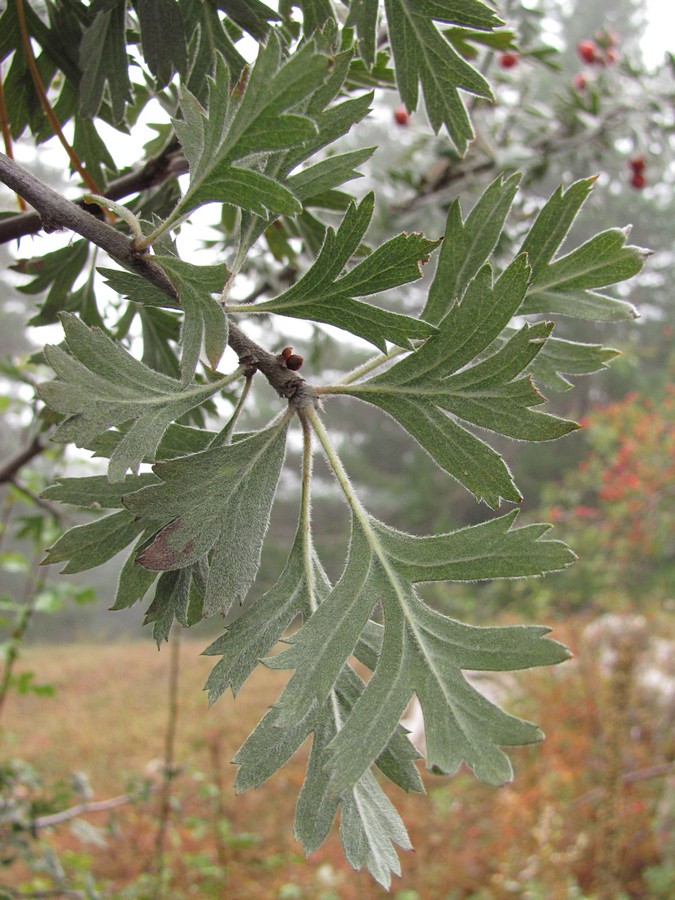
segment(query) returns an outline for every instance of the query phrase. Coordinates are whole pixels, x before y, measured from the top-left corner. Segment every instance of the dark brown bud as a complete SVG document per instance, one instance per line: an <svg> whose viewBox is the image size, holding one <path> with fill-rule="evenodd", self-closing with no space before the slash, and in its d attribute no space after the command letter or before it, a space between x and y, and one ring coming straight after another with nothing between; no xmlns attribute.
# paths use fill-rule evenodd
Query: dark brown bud
<svg viewBox="0 0 675 900"><path fill-rule="evenodd" d="M292 354L286 358L286 365L288 369L295 371L299 370L303 364L304 361L302 357L296 354Z"/></svg>

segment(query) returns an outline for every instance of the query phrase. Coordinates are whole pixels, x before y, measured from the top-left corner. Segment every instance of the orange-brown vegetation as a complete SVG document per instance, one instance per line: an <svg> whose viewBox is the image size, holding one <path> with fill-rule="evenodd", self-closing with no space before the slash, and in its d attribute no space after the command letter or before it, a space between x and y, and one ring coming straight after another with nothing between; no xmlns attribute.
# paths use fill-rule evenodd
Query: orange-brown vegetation
<svg viewBox="0 0 675 900"><path fill-rule="evenodd" d="M511 711L541 723L548 737L542 745L510 751L517 777L511 786L497 790L479 784L467 771L452 778L425 777L428 797L391 794L409 828L416 852L402 854L403 878L395 880L390 896L404 900L577 896L608 897L618 887L627 897L648 897L645 870L662 862L666 837L659 828L659 805L668 776L669 739L662 712L644 702L635 682L630 654L615 668L600 668L599 655L569 628L559 636L579 651L576 659L554 670L525 673L518 678L525 690L508 704ZM366 874L353 872L345 862L336 833L307 862L292 835L293 805L303 778L307 747L261 790L235 796L233 754L283 684L283 673L261 669L235 701L228 695L209 709L201 689L212 661L200 656L197 644L186 640L182 647L176 764L181 768L173 783L175 801L168 838L167 867L172 876L165 898L305 898L365 900L387 896ZM22 755L52 784L76 771L86 771L98 799L123 793L130 782L161 777L169 654L142 642L99 647L86 645L32 648L22 662L56 687L55 699L12 695L7 707L2 736L3 756ZM86 858L105 897L146 896L122 892L154 867L158 801L157 794L107 813L88 814L87 821L100 828L106 844L83 843L65 823L43 834L64 860ZM0 878L6 885L25 882L27 872L15 864Z"/></svg>

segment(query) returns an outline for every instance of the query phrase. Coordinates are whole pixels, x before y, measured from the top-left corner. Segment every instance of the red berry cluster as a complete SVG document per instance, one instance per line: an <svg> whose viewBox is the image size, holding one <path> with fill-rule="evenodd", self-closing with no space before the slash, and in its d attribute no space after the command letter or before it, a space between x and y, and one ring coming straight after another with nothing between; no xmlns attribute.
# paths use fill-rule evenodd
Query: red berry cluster
<svg viewBox="0 0 675 900"><path fill-rule="evenodd" d="M635 189L640 190L644 188L646 184L646 179L644 172L646 165L644 157L641 154L628 160L629 167L632 173L630 181L631 184Z"/></svg>
<svg viewBox="0 0 675 900"><path fill-rule="evenodd" d="M601 32L596 35L595 40L587 39L580 41L577 45L576 49L579 56L583 62L589 65L611 65L617 62L618 58L618 50L617 52L618 36L611 32Z"/></svg>

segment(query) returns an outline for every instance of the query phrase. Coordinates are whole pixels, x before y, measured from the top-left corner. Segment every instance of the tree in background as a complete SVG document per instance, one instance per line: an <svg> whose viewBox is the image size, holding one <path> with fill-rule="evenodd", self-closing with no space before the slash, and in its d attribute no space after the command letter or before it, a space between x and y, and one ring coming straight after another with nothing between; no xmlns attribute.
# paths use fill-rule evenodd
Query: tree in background
<svg viewBox="0 0 675 900"><path fill-rule="evenodd" d="M24 450L1 467L7 482L52 442L84 448L107 462L107 474L57 478L39 500L109 513L65 532L48 550L45 564L65 563L65 574L90 570L126 550L113 608L143 602L158 645L167 638L175 620L187 627L206 616L229 615L226 631L205 652L219 658L207 685L211 703L230 687L235 694L282 637L290 646L265 664L293 671L284 692L237 753L238 789L259 786L312 735L312 751L296 810L295 833L308 853L324 842L339 808L344 853L355 868L366 866L385 887L400 869L394 846L410 847L404 824L372 772L373 766L405 791L422 790L415 751L398 722L414 694L423 708L429 769L451 774L464 762L486 783L502 784L513 776L503 747L537 742L542 733L481 696L462 675L464 670L512 670L561 662L568 654L541 626L477 627L449 619L420 600L415 584L514 578L564 569L573 556L559 541L544 540L547 525L516 526L517 509L457 530L417 536L379 521L349 480L342 453L355 401L384 413L420 445L439 471L491 508L522 502L522 494L500 452L511 438L538 444L573 432L576 423L541 410L545 395L568 390L571 377L604 369L616 352L588 338L588 322L630 321L635 308L610 290L640 272L646 254L620 228L587 225L584 238L560 250L596 179L560 170L545 202L532 202L531 185L565 158L579 161L582 149L602 145L616 117L611 80L578 82L561 105L529 105L507 81L526 65L543 74L554 57L540 42L541 22L526 10L511 10L523 40L486 4L473 0L430 3L309 0L270 8L257 0L30 3L17 0L0 17L5 153L0 159L0 180L37 212L7 213L0 222L3 241L65 227L68 238L15 265L24 294L44 297L29 324L62 326L57 339L27 365L6 371L37 390ZM256 576L290 432L301 452L294 479L300 516L287 516L290 551L273 586L240 613ZM398 91L395 128L406 129L414 112L429 119L412 170L393 173L367 142L374 90ZM312 496L330 472L345 500L352 535L341 574L329 579L313 538ZM17 138L41 144L56 135L80 188L74 203L11 158ZM115 159L110 134L134 134L148 120L154 131L138 164L127 168ZM272 419L256 429L242 418L254 380L267 382ZM296 333L317 344L326 325L332 328L328 351L312 370L297 351ZM380 200L345 190L371 159ZM354 338L375 354L349 372ZM412 288L433 256L436 268L422 289ZM390 234L384 219L425 230ZM373 673L366 684L349 662L352 656ZM610 80L610 36L599 47ZM205 241L202 208L216 209ZM496 58L500 74L491 87L486 75ZM334 435L330 417L346 399ZM559 330L559 316L584 325ZM473 186L459 204L456 187ZM314 474L315 449L325 460ZM626 68L626 85L639 80Z"/></svg>

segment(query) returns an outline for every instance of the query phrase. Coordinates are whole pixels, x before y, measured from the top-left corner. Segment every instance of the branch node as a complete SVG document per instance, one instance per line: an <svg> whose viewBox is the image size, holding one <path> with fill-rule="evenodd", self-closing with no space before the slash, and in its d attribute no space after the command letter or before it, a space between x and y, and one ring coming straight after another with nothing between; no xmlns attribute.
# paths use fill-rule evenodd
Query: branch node
<svg viewBox="0 0 675 900"><path fill-rule="evenodd" d="M245 354L239 357L239 364L244 367L244 376L248 379L252 378L258 370L259 361L254 354Z"/></svg>

